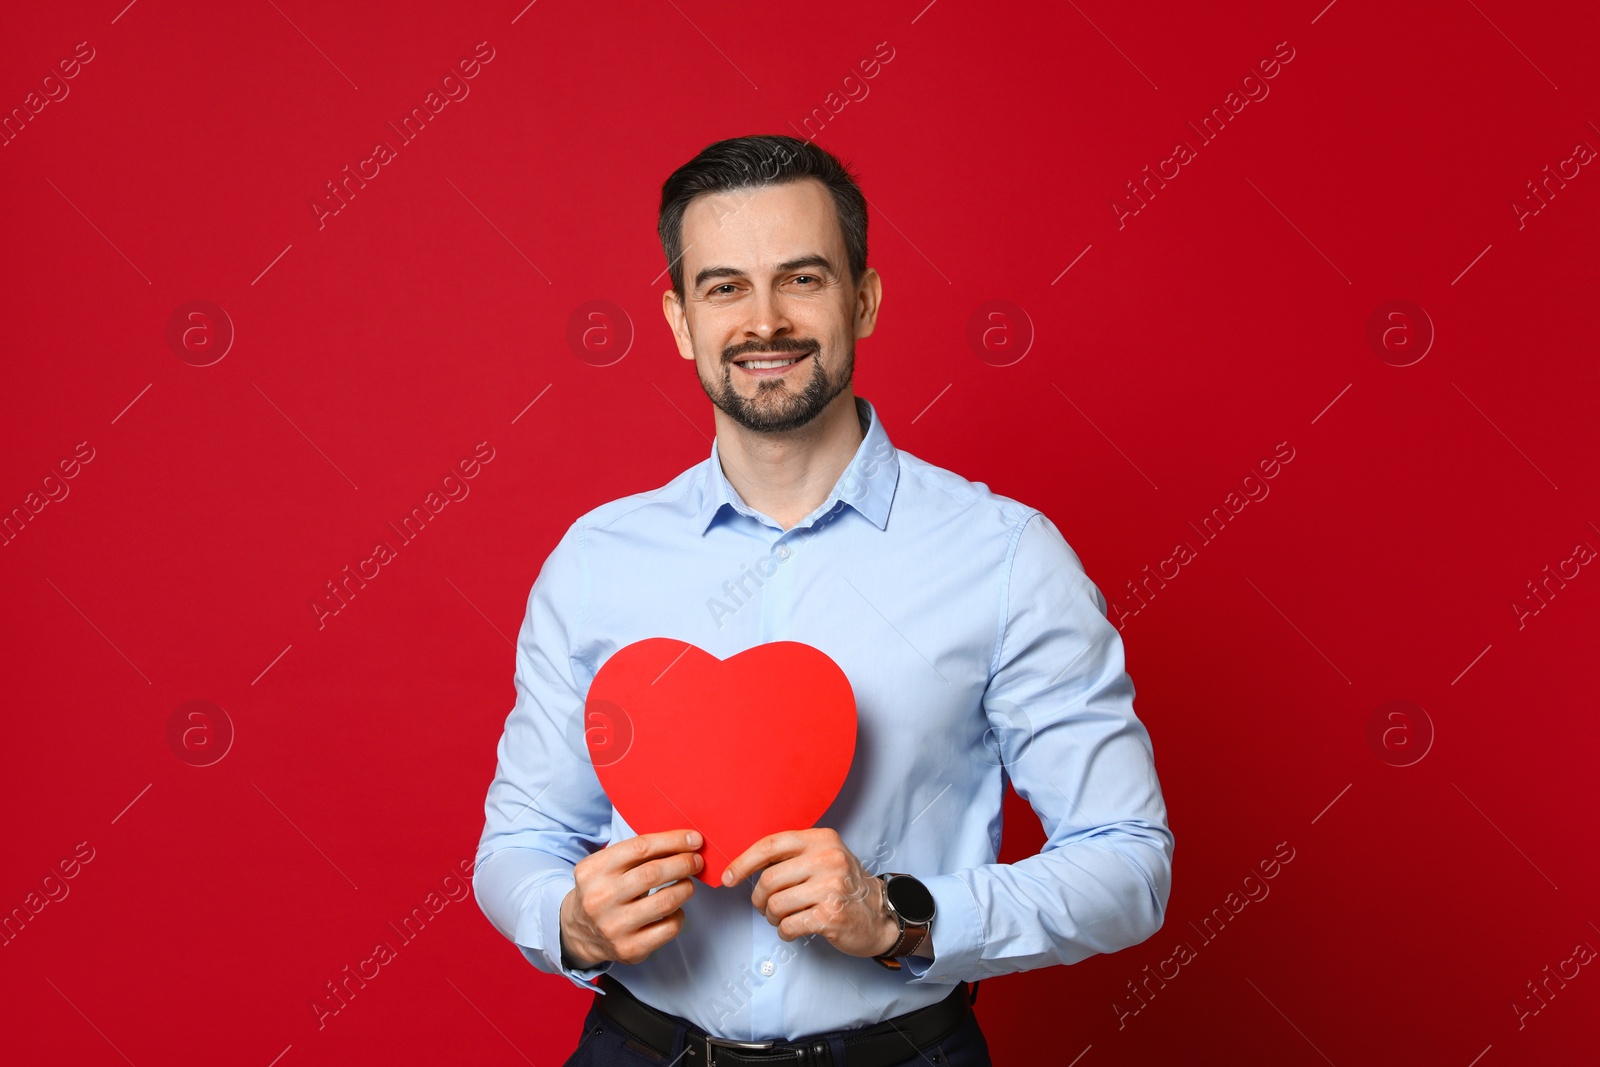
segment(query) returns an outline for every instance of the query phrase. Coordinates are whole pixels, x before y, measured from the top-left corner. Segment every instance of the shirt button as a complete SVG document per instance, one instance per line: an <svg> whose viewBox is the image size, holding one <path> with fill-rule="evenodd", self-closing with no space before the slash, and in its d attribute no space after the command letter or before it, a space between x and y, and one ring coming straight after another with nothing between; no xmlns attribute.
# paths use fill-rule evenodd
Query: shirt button
<svg viewBox="0 0 1600 1067"><path fill-rule="evenodd" d="M779 547L777 554L780 560L787 560L791 554L790 548L786 545Z"/></svg>
<svg viewBox="0 0 1600 1067"><path fill-rule="evenodd" d="M770 960L764 960L759 967L760 972L763 977L770 977L775 973L776 967L774 963Z"/></svg>

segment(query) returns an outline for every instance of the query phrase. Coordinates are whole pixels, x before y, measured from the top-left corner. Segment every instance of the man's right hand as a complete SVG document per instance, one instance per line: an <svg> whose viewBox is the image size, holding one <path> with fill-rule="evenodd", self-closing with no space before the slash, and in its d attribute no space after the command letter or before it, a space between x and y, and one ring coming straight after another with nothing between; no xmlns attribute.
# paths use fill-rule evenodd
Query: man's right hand
<svg viewBox="0 0 1600 1067"><path fill-rule="evenodd" d="M604 961L638 964L679 933L685 919L682 906L694 892L693 876L703 868L703 859L694 851L704 843L697 831L681 830L640 835L597 851L574 865L575 887L563 900L560 910L560 933L563 963L575 969L595 967ZM667 885L653 894L650 889Z"/></svg>

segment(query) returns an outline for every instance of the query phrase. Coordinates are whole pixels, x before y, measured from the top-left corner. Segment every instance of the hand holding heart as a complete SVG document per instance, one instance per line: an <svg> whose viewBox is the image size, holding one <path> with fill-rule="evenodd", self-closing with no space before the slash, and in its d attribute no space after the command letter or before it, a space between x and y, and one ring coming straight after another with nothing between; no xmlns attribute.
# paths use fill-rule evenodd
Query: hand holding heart
<svg viewBox="0 0 1600 1067"><path fill-rule="evenodd" d="M583 965L608 959L637 964L678 934L695 880L729 887L760 871L750 900L787 941L818 933L845 954L868 957L886 952L898 939L898 926L885 909L883 888L831 828L773 831L776 827L813 826L836 798L852 764L857 729L854 693L844 671L820 649L792 640L756 645L723 661L683 640L655 637L632 642L615 652L595 675L586 698L584 722L605 726L583 733L594 770L615 810L640 831L687 825L695 829L645 833L592 854L575 865L576 887L561 904L563 957ZM774 787L773 762L783 765L782 787Z"/></svg>
<svg viewBox="0 0 1600 1067"><path fill-rule="evenodd" d="M757 870L762 871L752 893L752 904L778 929L781 939L789 942L810 934L821 934L831 945L850 956L869 957L887 952L899 939L898 925L885 910L883 881L867 872L859 860L832 828L814 828L767 835L730 863L723 877L724 885L733 885Z"/></svg>
<svg viewBox="0 0 1600 1067"><path fill-rule="evenodd" d="M681 906L695 891L693 878L704 862L693 850L704 842L695 831L672 831L638 835L583 858L574 868L576 885L560 905L560 932L563 958L569 966L585 968L607 961L638 964L677 935L685 919ZM870 874L831 828L816 828L768 835L728 865L723 881L728 885L761 870L750 900L786 942L817 933L845 954L868 957L888 951L898 939L898 927L885 911L882 881Z"/></svg>
<svg viewBox="0 0 1600 1067"><path fill-rule="evenodd" d="M560 935L563 960L570 966L588 968L610 960L631 964L638 963L676 936L686 919L681 906L694 892L693 875L699 873L705 861L693 850L703 845L703 837L696 831L667 831L636 836L605 848L580 860L574 867L575 885L560 906Z"/></svg>
<svg viewBox="0 0 1600 1067"><path fill-rule="evenodd" d="M793 827L814 827L836 798L853 762L857 725L855 698L847 675L825 652L800 642L780 641L754 646L723 661L681 639L647 638L619 648L599 669L586 696L586 720L607 727L584 732L594 770L611 804L640 833L688 825L705 834L704 869L695 876L708 886L717 886L730 859L763 837Z"/></svg>

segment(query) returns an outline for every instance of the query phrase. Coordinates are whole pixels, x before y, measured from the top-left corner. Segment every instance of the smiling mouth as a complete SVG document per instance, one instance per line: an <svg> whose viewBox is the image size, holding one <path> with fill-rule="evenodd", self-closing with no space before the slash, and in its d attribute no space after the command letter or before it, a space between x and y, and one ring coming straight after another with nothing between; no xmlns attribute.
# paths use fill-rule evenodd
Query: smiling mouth
<svg viewBox="0 0 1600 1067"><path fill-rule="evenodd" d="M802 353L797 355L742 357L734 361L736 365L748 372L770 373L783 371L809 357L812 353Z"/></svg>

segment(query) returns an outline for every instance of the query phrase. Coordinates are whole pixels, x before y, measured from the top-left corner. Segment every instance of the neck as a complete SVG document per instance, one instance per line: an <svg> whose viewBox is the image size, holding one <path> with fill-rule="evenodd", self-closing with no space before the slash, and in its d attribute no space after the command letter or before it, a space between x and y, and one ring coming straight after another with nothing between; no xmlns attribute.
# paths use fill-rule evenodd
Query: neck
<svg viewBox="0 0 1600 1067"><path fill-rule="evenodd" d="M718 448L724 474L746 503L777 521L786 531L824 502L864 439L852 388L847 386L817 417L804 426L782 433L763 433L747 430L718 409L714 409Z"/></svg>

